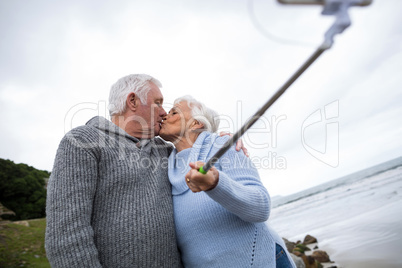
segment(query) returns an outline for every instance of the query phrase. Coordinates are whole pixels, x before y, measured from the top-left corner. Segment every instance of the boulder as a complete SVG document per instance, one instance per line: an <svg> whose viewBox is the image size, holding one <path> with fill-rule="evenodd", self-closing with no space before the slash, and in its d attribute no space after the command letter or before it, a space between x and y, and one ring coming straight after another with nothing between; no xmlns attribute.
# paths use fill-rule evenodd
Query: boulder
<svg viewBox="0 0 402 268"><path fill-rule="evenodd" d="M289 251L287 252L292 252L296 245L296 243L290 241L285 238L282 239L284 240L287 250Z"/></svg>
<svg viewBox="0 0 402 268"><path fill-rule="evenodd" d="M26 227L30 227L29 222L27 221L14 221L13 224L16 224L21 225Z"/></svg>
<svg viewBox="0 0 402 268"><path fill-rule="evenodd" d="M293 252L292 253L296 256L301 257L305 254L297 250L293 250Z"/></svg>
<svg viewBox="0 0 402 268"><path fill-rule="evenodd" d="M312 257L319 262L330 262L330 259L328 254L327 253L327 252L321 250L317 250L315 251L311 254Z"/></svg>
<svg viewBox="0 0 402 268"><path fill-rule="evenodd" d="M290 255L292 258L296 266L296 268L306 268L306 267L302 258L297 256L294 254L290 253Z"/></svg>
<svg viewBox="0 0 402 268"><path fill-rule="evenodd" d="M310 235L306 235L306 237L304 239L303 244L305 245L315 243L317 243L317 239L314 237Z"/></svg>
<svg viewBox="0 0 402 268"><path fill-rule="evenodd" d="M318 262L313 258L314 257L304 255L300 258L302 258L305 264L305 267L308 268L320 268L323 266Z"/></svg>
<svg viewBox="0 0 402 268"><path fill-rule="evenodd" d="M11 219L15 216L15 212L12 211L5 207L0 203L0 221L5 220Z"/></svg>
<svg viewBox="0 0 402 268"><path fill-rule="evenodd" d="M303 244L298 244L295 246L295 250L296 248L299 249L300 252L305 253L305 251L311 251L311 250L310 248Z"/></svg>

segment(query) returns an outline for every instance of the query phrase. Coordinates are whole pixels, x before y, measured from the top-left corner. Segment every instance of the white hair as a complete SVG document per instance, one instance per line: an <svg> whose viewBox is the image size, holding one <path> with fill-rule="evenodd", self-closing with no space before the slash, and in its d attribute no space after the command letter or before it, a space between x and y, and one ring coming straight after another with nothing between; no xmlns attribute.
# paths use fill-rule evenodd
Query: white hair
<svg viewBox="0 0 402 268"><path fill-rule="evenodd" d="M121 78L115 83L111 86L109 98L109 110L110 116L122 114L126 108L126 102L127 96L131 93L135 93L143 104L146 104L148 92L151 90L149 83L150 81L160 88L162 87L160 81L149 75L145 74L132 74Z"/></svg>
<svg viewBox="0 0 402 268"><path fill-rule="evenodd" d="M216 132L218 129L220 121L218 117L218 113L211 109L207 107L202 103L196 100L191 96L187 95L182 97L178 98L174 101L174 105L175 105L183 101L187 102L188 107L191 109L191 113L193 118L204 125L203 131Z"/></svg>

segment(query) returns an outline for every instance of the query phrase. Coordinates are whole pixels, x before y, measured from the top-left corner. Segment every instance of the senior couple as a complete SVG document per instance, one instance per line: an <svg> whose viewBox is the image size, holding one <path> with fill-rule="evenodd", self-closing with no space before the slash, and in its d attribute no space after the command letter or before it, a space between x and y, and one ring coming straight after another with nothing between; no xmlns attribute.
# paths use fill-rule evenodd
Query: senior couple
<svg viewBox="0 0 402 268"><path fill-rule="evenodd" d="M111 88L109 101L111 121L101 117L93 117L86 125L74 129L65 135L60 143L48 187L47 208L47 223L45 245L48 258L52 267L253 267L295 267L282 240L266 223L270 213L270 197L251 162L243 153L232 148L204 175L198 172L198 168L212 156L229 137L216 135L219 123L216 113L191 97L187 96L177 99L167 115L164 109L160 82L149 75L129 75L118 80Z"/></svg>

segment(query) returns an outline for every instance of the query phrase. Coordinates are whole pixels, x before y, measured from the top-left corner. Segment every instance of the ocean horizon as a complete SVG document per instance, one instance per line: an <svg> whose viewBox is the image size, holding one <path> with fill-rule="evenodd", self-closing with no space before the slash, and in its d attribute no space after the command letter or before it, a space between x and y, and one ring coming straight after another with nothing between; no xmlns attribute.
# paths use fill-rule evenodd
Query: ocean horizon
<svg viewBox="0 0 402 268"><path fill-rule="evenodd" d="M322 184L288 196L273 198L272 210L269 223L280 235L292 241L302 240L307 233L318 238L320 249L327 251L333 261L340 267L364 268L402 267L402 248L400 244L402 240L402 156L394 159L334 180Z"/></svg>

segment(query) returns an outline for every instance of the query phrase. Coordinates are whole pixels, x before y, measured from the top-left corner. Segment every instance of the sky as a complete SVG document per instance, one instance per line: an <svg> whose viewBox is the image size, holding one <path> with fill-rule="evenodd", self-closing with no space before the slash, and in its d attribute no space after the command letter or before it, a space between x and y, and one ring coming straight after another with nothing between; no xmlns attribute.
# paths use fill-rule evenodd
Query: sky
<svg viewBox="0 0 402 268"><path fill-rule="evenodd" d="M234 132L272 96L315 50L323 42L324 34L334 21L334 17L321 15L322 6L281 5L274 0L205 0L139 1L127 0L101 1L79 0L61 1L39 0L0 0L0 110L1 114L0 157L46 170L51 171L60 139L72 128L84 124L92 117L98 115L108 117L107 109L110 86L121 77L135 73L151 74L162 82L166 111L170 108L175 98L190 94L220 114L221 124L220 130ZM341 34L336 36L334 45L311 66L242 138L250 153L250 157L258 169L262 180L272 196L290 194L395 158L402 155L402 16L402 0L375 0L369 7L353 7L349 9L352 25Z"/></svg>

